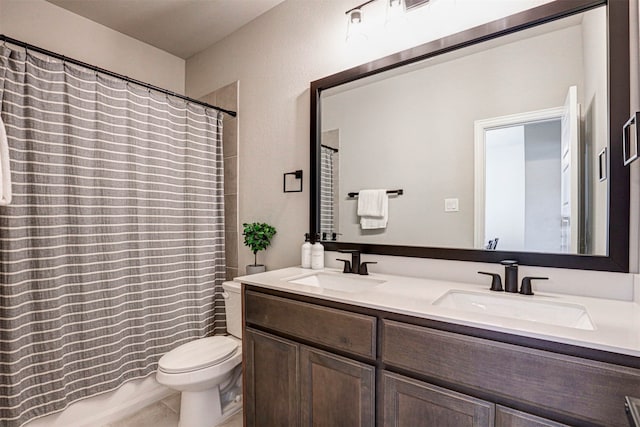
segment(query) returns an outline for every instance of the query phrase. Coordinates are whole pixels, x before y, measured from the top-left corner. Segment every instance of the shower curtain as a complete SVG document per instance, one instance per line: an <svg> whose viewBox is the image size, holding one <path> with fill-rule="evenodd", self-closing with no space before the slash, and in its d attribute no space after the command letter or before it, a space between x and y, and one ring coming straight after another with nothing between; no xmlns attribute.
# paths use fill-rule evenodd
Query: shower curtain
<svg viewBox="0 0 640 427"><path fill-rule="evenodd" d="M321 146L320 157L321 176L320 183L320 232L330 234L336 230L334 223L335 219L335 158L337 155L337 150L327 147Z"/></svg>
<svg viewBox="0 0 640 427"><path fill-rule="evenodd" d="M0 426L17 427L34 418L62 410L76 400L115 389L125 381L153 374L160 356L188 340L225 331L221 283L225 273L222 141L221 112L194 105L86 69L0 46L0 110L9 140L13 185L13 203L0 209Z"/></svg>

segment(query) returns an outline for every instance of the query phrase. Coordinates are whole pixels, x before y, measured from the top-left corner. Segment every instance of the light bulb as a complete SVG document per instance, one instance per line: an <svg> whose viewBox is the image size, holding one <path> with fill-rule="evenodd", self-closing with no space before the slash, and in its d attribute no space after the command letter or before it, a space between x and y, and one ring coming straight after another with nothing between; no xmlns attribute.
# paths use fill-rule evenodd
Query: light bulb
<svg viewBox="0 0 640 427"><path fill-rule="evenodd" d="M364 32L364 27L362 19L362 11L359 9L354 9L348 13L348 18L347 41L351 43L356 42L362 42L367 38Z"/></svg>
<svg viewBox="0 0 640 427"><path fill-rule="evenodd" d="M352 10L349 14L350 23L356 25L361 23L362 19L362 13L360 9L354 9L356 10Z"/></svg>

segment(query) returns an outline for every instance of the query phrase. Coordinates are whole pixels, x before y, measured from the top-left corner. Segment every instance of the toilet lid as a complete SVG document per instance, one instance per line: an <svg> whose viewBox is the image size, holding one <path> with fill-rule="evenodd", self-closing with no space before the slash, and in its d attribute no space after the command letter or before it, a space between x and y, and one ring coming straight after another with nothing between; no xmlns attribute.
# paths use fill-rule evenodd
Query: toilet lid
<svg viewBox="0 0 640 427"><path fill-rule="evenodd" d="M160 358L159 363L159 368L166 373L179 373L192 371L205 368L222 362L228 359L234 355L239 347L237 341L224 336L215 336L195 340L182 345L172 350Z"/></svg>

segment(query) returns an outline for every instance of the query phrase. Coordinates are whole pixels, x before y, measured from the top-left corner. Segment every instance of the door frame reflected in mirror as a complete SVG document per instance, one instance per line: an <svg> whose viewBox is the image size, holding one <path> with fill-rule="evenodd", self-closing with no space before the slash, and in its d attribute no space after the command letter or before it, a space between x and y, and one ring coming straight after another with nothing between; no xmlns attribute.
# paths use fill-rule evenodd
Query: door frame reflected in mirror
<svg viewBox="0 0 640 427"><path fill-rule="evenodd" d="M310 231L316 233L320 231L319 203L320 191L320 122L321 110L320 105L322 91L388 70L430 58L435 56L578 13L606 4L607 9L608 49L608 87L609 91L608 108L609 112L608 141L610 166L608 184L608 254L603 256L530 252L514 252L497 250L461 249L436 247L391 245L328 241L323 242L327 250L358 249L364 253L483 262L498 262L504 259L517 259L521 265L526 265L622 272L629 272L629 169L624 167L622 157L622 127L626 121L629 109L629 0L602 1L584 0L557 0L513 15L358 66L312 82L310 88L311 136L310 167Z"/></svg>

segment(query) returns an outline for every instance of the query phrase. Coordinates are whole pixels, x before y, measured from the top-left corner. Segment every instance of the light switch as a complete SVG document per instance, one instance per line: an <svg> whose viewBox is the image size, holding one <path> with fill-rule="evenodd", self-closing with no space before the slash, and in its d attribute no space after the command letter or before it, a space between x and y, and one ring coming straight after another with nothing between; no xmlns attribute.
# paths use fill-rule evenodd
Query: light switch
<svg viewBox="0 0 640 427"><path fill-rule="evenodd" d="M448 198L450 199L445 199L445 212L458 212L459 210L459 199L455 198Z"/></svg>

